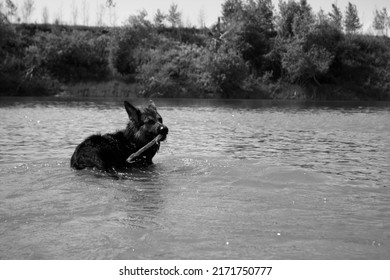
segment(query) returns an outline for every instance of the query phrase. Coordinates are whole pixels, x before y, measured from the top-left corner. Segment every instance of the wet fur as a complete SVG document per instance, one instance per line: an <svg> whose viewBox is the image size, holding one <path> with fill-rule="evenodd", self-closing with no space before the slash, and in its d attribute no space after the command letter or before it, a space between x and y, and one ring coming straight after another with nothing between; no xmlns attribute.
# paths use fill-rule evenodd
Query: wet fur
<svg viewBox="0 0 390 280"><path fill-rule="evenodd" d="M137 151L155 138L159 134L163 135L164 141L168 132L168 128L162 124L162 119L152 101L148 107L140 108L136 108L125 100L124 105L129 117L129 121L125 129L112 133L102 135L98 134L92 135L87 138L76 147L71 159L71 168L78 170L86 168L95 168L99 170L109 172L128 168L137 165L148 165L152 164L152 159L159 149L159 143L155 144L141 155L134 159L134 163L131 164L126 161L129 156Z"/></svg>

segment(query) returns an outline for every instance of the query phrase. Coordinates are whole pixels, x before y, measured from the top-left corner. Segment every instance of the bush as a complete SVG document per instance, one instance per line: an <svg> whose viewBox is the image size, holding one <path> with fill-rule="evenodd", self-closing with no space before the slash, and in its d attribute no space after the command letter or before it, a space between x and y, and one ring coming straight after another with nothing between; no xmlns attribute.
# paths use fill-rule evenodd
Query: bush
<svg viewBox="0 0 390 280"><path fill-rule="evenodd" d="M158 49L150 50L148 61L139 67L139 80L143 87L143 91L144 95L149 95L159 93L165 96L175 97L188 96L202 96L219 93L228 98L230 92L240 88L248 72L246 64L243 60L235 51L222 47L216 51L194 45L185 45L177 42L165 41Z"/></svg>
<svg viewBox="0 0 390 280"><path fill-rule="evenodd" d="M247 76L249 71L247 66L239 53L232 49L221 46L216 53L210 53L210 58L206 66L206 72L210 73L211 80L215 88L225 97L229 97L230 92L241 88L243 82Z"/></svg>
<svg viewBox="0 0 390 280"><path fill-rule="evenodd" d="M141 11L139 15L131 16L125 26L114 31L112 37L110 48L110 55L109 60L113 71L125 76L137 74L137 70L147 55L148 50L158 44L159 38L157 34L157 30L153 29L151 23L145 19L146 13Z"/></svg>
<svg viewBox="0 0 390 280"><path fill-rule="evenodd" d="M0 12L0 94L14 94L20 82L20 80L23 75L24 66L22 54L24 53L21 50L22 48L19 34L15 30L11 24L8 21L5 15Z"/></svg>
<svg viewBox="0 0 390 280"><path fill-rule="evenodd" d="M339 83L345 83L345 82L353 84L364 89L372 89L376 91L386 92L390 92L390 77L389 73L390 65L390 40L389 38L364 35L347 35L337 46L337 53L335 58L335 62L331 70L334 76L338 77Z"/></svg>
<svg viewBox="0 0 390 280"><path fill-rule="evenodd" d="M320 84L317 77L322 75L326 75L333 60L333 55L324 48L324 47L313 44L307 51L304 49L303 40L296 39L287 44L285 53L282 56L282 66L286 73L286 77L290 82L295 83L305 83L312 78L317 85L321 85Z"/></svg>
<svg viewBox="0 0 390 280"><path fill-rule="evenodd" d="M88 32L74 31L70 33L62 32L58 35L50 33L38 33L35 38L35 43L38 49L34 58L37 64L54 77L64 82L93 81L98 81L106 79L110 77L110 71L108 65L108 47L109 39L107 35L93 36Z"/></svg>
<svg viewBox="0 0 390 280"><path fill-rule="evenodd" d="M196 61L197 61L201 51L200 48L193 46L188 46L175 42L166 40L161 42L161 46L156 49L149 49L145 63L140 66L138 78L143 87L144 94L147 95L158 93L162 94L165 96L176 97L184 95L188 95L187 89L191 91L192 94L197 92L199 93L202 91L199 87L194 78L198 73Z"/></svg>

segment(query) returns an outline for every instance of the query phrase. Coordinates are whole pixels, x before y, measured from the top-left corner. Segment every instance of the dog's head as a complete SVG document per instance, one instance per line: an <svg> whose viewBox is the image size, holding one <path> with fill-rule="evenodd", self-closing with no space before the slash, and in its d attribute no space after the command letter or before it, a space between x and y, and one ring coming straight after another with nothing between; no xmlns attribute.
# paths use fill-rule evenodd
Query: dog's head
<svg viewBox="0 0 390 280"><path fill-rule="evenodd" d="M128 102L126 100L124 103L125 108L130 120L128 127L130 129L129 133L133 134L133 138L137 143L141 145L145 145L151 141L160 134L162 136L161 141L163 141L166 139L168 132L168 127L163 124L163 120L161 116L157 111L157 109L153 101L150 101L149 105L145 107L135 107Z"/></svg>

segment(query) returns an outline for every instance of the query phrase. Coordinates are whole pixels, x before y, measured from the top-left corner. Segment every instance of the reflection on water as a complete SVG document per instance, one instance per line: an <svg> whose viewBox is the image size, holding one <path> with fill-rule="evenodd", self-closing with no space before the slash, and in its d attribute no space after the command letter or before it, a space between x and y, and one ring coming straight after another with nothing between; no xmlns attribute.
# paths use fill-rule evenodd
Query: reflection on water
<svg viewBox="0 0 390 280"><path fill-rule="evenodd" d="M258 101L156 100L159 110L171 132L156 157L154 166L111 177L88 171L75 172L69 168L69 159L76 145L91 133L112 132L125 126L127 117L121 101L0 99L0 147L0 259L49 259L141 259L146 258L159 259L182 258L197 259L246 258L259 259L388 259L390 255L390 220L389 191L390 147L389 104L315 103L281 103Z"/></svg>

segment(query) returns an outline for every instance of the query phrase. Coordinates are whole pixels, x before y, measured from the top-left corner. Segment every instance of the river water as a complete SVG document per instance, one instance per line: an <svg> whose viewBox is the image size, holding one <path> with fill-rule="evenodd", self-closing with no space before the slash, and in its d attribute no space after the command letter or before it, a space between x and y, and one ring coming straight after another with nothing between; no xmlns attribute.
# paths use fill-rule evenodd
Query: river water
<svg viewBox="0 0 390 280"><path fill-rule="evenodd" d="M169 129L168 138L154 159L155 165L113 178L88 171L73 171L69 165L71 156L77 144L90 134L113 132L126 126L127 118L122 101L8 98L1 98L0 106L0 259L390 259L390 103L319 103L258 101L154 100Z"/></svg>

